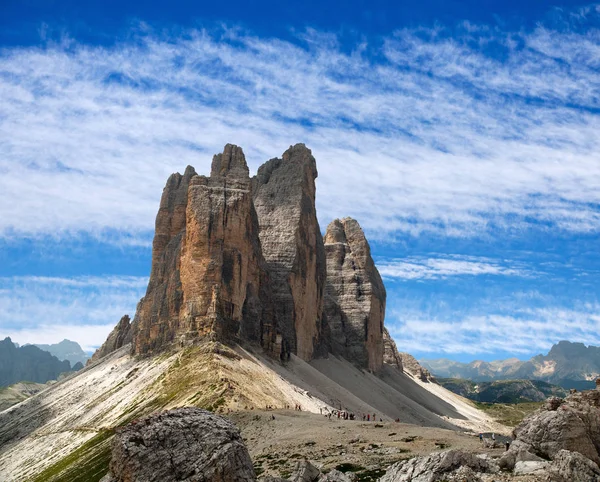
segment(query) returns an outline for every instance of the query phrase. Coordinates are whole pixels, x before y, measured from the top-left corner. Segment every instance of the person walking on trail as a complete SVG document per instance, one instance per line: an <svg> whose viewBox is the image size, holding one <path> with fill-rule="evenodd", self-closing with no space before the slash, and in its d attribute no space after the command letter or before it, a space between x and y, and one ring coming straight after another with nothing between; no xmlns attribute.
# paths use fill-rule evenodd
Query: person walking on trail
<svg viewBox="0 0 600 482"><path fill-rule="evenodd" d="M494 442L496 440L495 433L492 433L491 437Z"/></svg>
<svg viewBox="0 0 600 482"><path fill-rule="evenodd" d="M480 442L483 442L483 433L479 433L479 438Z"/></svg>

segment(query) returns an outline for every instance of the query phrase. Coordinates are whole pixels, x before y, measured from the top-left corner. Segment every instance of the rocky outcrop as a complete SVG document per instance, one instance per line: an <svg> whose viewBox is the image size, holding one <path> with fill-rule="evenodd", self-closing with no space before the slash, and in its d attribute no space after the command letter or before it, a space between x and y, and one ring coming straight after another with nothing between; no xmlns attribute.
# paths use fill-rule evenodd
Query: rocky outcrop
<svg viewBox="0 0 600 482"><path fill-rule="evenodd" d="M530 452L545 459L553 459L562 450L577 452L596 463L600 464L600 392L595 390L572 394L563 401L555 397L546 406L530 415L513 431L513 435L519 444L513 446L509 452L524 448ZM510 457L507 453L505 458Z"/></svg>
<svg viewBox="0 0 600 482"><path fill-rule="evenodd" d="M132 342L133 334L131 327L130 317L128 315L124 315L108 336L107 340L104 343L92 356L88 361L87 364L92 363L101 358Z"/></svg>
<svg viewBox="0 0 600 482"><path fill-rule="evenodd" d="M257 175L253 179L253 197L259 224L259 235L270 278L277 325L283 337L283 351L296 354L304 360L310 360L321 343L323 302L326 272L325 254L322 237L316 215L315 202L315 180L317 176L316 162L309 149L302 144L297 144L288 149L281 158L272 159L259 168Z"/></svg>
<svg viewBox="0 0 600 482"><path fill-rule="evenodd" d="M391 366L401 371L403 371L402 357L401 356L397 349L396 343L395 342L390 335L387 329L384 326L383 335L383 345L384 349L383 354L383 363Z"/></svg>
<svg viewBox="0 0 600 482"><path fill-rule="evenodd" d="M248 168L241 148L228 144L222 154L214 156L210 177L196 175L192 168L187 168L184 176L172 175L164 192L156 224L156 234L153 246L153 266L147 294L139 303L135 320L134 349L135 354L143 354L174 344L182 346L207 336L228 342L238 337L261 342L270 348L271 340L275 338L271 312L272 308L266 270L258 235L258 220L254 209Z"/></svg>
<svg viewBox="0 0 600 482"><path fill-rule="evenodd" d="M181 408L150 416L131 423L117 433L112 442L112 455L109 474L101 481L106 482L168 482L172 481L193 482L252 482L256 480L252 462L238 430L231 421L207 411L196 408Z"/></svg>
<svg viewBox="0 0 600 482"><path fill-rule="evenodd" d="M382 280L371 256L370 247L358 222L351 218L335 219L327 228L324 240L327 264L327 272L325 306L325 312L330 334L331 349L333 353L344 357L355 364L373 371L378 371L383 364L384 348L383 340L386 293Z"/></svg>
<svg viewBox="0 0 600 482"><path fill-rule="evenodd" d="M433 381L436 380L427 369L421 366L418 362L413 356L409 354L404 352L400 352L403 367L405 372L410 374L414 377L426 382Z"/></svg>
<svg viewBox="0 0 600 482"><path fill-rule="evenodd" d="M379 482L421 482L479 480L475 473L493 473L498 472L498 468L492 460L459 450L451 450L446 452L436 453L401 461L391 466Z"/></svg>

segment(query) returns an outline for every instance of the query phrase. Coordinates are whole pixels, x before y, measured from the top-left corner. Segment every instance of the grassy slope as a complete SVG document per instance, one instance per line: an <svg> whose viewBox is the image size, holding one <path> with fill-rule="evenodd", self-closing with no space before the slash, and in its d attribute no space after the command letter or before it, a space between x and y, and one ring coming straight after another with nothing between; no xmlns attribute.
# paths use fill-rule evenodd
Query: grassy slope
<svg viewBox="0 0 600 482"><path fill-rule="evenodd" d="M179 358L149 387L140 395L136 401L123 415L116 426L100 432L76 450L49 467L35 477L31 482L97 482L106 474L110 460L111 443L116 428L125 425L131 421L157 411L184 405L195 406L213 411L224 412L223 406L233 397L230 382L223 375L222 366L219 360L225 358L240 358L234 351L219 344L209 344L202 346L189 348L181 352ZM143 404L146 399L153 400L148 404Z"/></svg>
<svg viewBox="0 0 600 482"><path fill-rule="evenodd" d="M476 407L487 413L498 422L509 427L515 427L527 416L542 406L544 402L528 402L512 404L475 402Z"/></svg>

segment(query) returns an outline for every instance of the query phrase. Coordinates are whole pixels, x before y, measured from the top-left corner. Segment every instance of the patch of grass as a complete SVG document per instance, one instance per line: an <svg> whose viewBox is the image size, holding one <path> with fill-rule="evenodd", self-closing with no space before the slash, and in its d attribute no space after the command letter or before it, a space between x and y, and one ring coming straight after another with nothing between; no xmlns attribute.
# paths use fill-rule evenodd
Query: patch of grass
<svg viewBox="0 0 600 482"><path fill-rule="evenodd" d="M111 441L114 434L114 430L103 430L97 434L73 452L47 468L35 477L31 482L97 482L107 473L111 455Z"/></svg>
<svg viewBox="0 0 600 482"><path fill-rule="evenodd" d="M474 402L475 406L479 409L485 412L498 422L506 426L515 427L527 416L542 406L545 402L528 402L511 404L497 403Z"/></svg>

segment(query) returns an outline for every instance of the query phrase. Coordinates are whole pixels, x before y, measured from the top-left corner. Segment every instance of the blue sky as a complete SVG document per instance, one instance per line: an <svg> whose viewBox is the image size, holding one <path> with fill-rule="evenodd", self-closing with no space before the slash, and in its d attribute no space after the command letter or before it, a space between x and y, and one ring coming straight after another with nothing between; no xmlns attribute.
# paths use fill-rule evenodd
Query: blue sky
<svg viewBox="0 0 600 482"><path fill-rule="evenodd" d="M561 339L599 344L600 118L600 8L581 2L413 2L210 2L5 2L0 17L0 334L21 343L51 343L70 337L89 350L100 344L123 313L133 314L149 275L153 223L166 177L190 164L206 174L211 158L227 141L243 146L252 171L296 142L305 142L313 151L319 168L317 207L322 230L334 217L354 216L366 231L389 293L386 323L401 349L422 358L442 356L459 360L528 357L544 351Z"/></svg>

